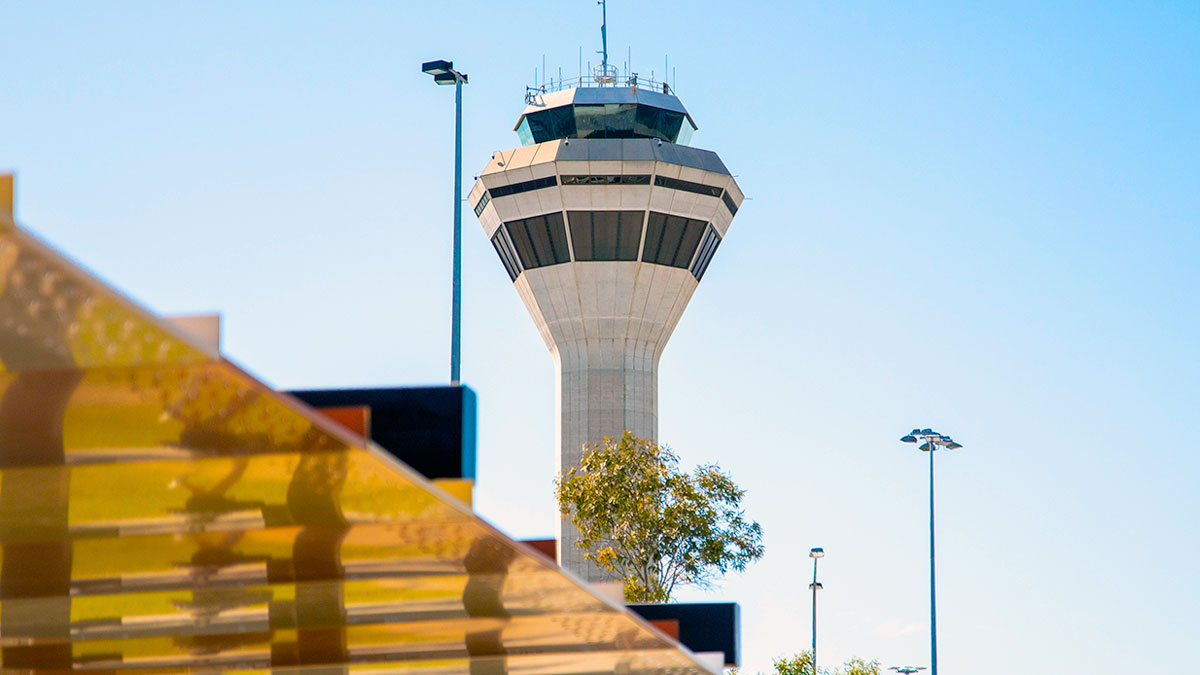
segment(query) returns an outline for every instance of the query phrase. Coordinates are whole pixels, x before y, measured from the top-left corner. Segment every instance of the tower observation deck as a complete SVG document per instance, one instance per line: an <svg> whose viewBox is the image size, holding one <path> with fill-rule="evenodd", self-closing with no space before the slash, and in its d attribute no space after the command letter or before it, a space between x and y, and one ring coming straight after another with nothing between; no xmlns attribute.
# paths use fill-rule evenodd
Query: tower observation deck
<svg viewBox="0 0 1200 675"><path fill-rule="evenodd" d="M494 154L470 192L469 201L550 351L558 374L556 393L559 472L578 464L584 446L628 430L642 438L658 439L657 372L662 351L728 230L744 197L730 173L715 152L687 146L696 125L678 98L665 85L592 77L554 91L531 90L515 129L523 145ZM573 525L561 522L557 556L563 567L590 581L606 581L606 574L584 558Z"/></svg>

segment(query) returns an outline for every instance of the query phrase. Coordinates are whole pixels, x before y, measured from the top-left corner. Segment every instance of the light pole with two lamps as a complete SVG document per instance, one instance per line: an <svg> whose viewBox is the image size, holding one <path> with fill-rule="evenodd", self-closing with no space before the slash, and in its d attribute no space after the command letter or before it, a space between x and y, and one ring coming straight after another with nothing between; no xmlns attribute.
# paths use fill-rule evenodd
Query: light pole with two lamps
<svg viewBox="0 0 1200 675"><path fill-rule="evenodd" d="M930 452L930 558L931 604L931 675L937 675L937 643L936 620L935 565L934 530L934 469L933 460L934 452L939 449L951 450L963 447L948 436L936 432L930 429L915 429L900 439L903 443L911 443L924 442L919 446L920 450Z"/></svg>
<svg viewBox="0 0 1200 675"><path fill-rule="evenodd" d="M432 75L436 84L441 85L455 84L456 95L454 195L453 262L451 348L451 385L458 385L460 381L461 286L461 248L462 154L462 85L468 83L467 75L454 70L452 61L436 60L423 63L422 72Z"/></svg>
<svg viewBox="0 0 1200 675"><path fill-rule="evenodd" d="M813 547L810 552L810 556L814 561L813 582L809 585L812 592L812 657L813 671L814 675L817 673L817 614L816 610L817 596L817 591L823 588L822 584L817 581L817 564L819 559L825 555L822 547Z"/></svg>

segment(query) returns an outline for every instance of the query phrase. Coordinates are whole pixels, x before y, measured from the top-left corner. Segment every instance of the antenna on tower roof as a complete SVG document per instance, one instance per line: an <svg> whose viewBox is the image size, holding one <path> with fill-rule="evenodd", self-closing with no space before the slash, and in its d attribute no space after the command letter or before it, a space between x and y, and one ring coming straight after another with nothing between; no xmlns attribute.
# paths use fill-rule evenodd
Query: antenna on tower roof
<svg viewBox="0 0 1200 675"><path fill-rule="evenodd" d="M602 86L606 84L611 84L615 83L619 75L619 71L615 67L609 66L607 59L607 33L606 0L597 0L597 4L602 7L602 24L601 28L602 46L600 53L602 57L602 61L600 65L593 75L595 81Z"/></svg>
<svg viewBox="0 0 1200 675"><path fill-rule="evenodd" d="M601 67L604 68L607 64L607 53L606 12L606 0L597 0L599 5L602 7L602 24L601 28L602 42L602 62Z"/></svg>

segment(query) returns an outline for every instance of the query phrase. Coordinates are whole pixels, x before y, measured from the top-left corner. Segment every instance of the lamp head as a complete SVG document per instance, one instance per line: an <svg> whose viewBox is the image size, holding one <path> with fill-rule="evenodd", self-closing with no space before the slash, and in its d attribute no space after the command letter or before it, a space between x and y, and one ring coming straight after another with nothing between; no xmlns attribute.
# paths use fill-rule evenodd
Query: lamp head
<svg viewBox="0 0 1200 675"><path fill-rule="evenodd" d="M823 585L819 582L814 582L809 585L810 590L823 590Z"/></svg>
<svg viewBox="0 0 1200 675"><path fill-rule="evenodd" d="M432 75L436 84L441 85L450 85L458 82L467 83L467 74L459 73L453 69L453 62L444 60L436 60L434 61L426 62L422 64L422 72Z"/></svg>
<svg viewBox="0 0 1200 675"><path fill-rule="evenodd" d="M906 435L900 439L901 442L910 443L916 443L917 441L915 436L911 434Z"/></svg>
<svg viewBox="0 0 1200 675"><path fill-rule="evenodd" d="M451 73L453 65L452 61L440 60L429 61L422 64L422 72L435 76L447 74Z"/></svg>
<svg viewBox="0 0 1200 675"><path fill-rule="evenodd" d="M824 552L822 547L813 547L810 552L810 557L815 559L820 558L824 556Z"/></svg>

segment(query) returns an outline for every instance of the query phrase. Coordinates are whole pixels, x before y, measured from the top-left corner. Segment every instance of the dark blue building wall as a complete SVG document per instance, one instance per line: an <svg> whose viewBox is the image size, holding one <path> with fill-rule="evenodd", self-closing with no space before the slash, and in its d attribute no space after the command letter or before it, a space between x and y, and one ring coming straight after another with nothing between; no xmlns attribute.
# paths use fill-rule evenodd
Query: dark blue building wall
<svg viewBox="0 0 1200 675"><path fill-rule="evenodd" d="M360 389L306 390L287 392L309 405L315 407L367 406L370 410L369 438L401 461L428 478L460 478L475 479L477 438L477 396L471 388L463 386Z"/></svg>

